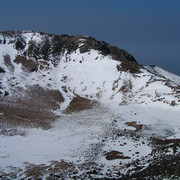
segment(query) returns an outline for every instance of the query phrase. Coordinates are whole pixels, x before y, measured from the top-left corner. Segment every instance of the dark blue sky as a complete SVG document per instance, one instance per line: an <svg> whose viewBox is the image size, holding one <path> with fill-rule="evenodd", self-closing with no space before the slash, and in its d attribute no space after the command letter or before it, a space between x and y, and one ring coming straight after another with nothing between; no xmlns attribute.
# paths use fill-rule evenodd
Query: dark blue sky
<svg viewBox="0 0 180 180"><path fill-rule="evenodd" d="M0 31L7 30L36 30L50 33L76 35L87 35L95 37L98 40L102 40L126 50L135 57L135 58L140 64L149 65L156 65L174 73L180 75L180 0L29 0L0 0Z"/></svg>

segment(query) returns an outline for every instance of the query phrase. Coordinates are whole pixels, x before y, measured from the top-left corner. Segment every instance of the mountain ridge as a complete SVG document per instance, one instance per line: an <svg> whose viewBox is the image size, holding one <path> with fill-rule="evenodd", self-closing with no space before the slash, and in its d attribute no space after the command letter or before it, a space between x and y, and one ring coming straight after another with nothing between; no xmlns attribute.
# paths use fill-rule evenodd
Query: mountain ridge
<svg viewBox="0 0 180 180"><path fill-rule="evenodd" d="M172 81L178 84L179 86L180 82L180 76L177 75L167 71L157 66L152 65L150 66L143 66L152 73L161 77L163 77Z"/></svg>
<svg viewBox="0 0 180 180"><path fill-rule="evenodd" d="M2 31L4 32L0 32L4 37L3 36L0 42L4 44L6 43L6 41L5 37L17 38L19 39L14 40L7 43L12 43L16 41L15 45L17 50L22 50L25 48L26 44L22 44L26 42L24 42L23 37L21 37L23 33L26 34L26 33L33 34L38 34L42 36L44 36L44 47L39 47L45 50L46 46L51 46L55 44L54 51L55 52L62 53L60 52L63 48L67 49L68 53L78 48L78 44L84 41L86 41L85 45L80 47L79 46L80 50L81 53L88 52L90 47L92 49L98 50L104 55L109 55L113 56L117 60L125 60L125 58L135 63L137 63L133 56L129 54L124 50L111 45L103 41L98 41L94 38L93 37L80 35L74 36L70 36L66 34L59 35L43 33L44 32L32 31ZM42 50L41 49L40 54L42 53L45 58L45 54L43 54L43 50ZM123 54L122 59L119 58L121 58L121 54Z"/></svg>
<svg viewBox="0 0 180 180"><path fill-rule="evenodd" d="M145 82L150 84L154 81L162 83L166 81L165 86L172 89L176 89L174 84L170 81L157 76L157 79L154 74L146 74L146 70L141 66L137 62L134 57L129 54L125 51L117 48L106 43L102 41L97 41L93 38L85 36L75 36L61 35L61 36L43 33L39 32L23 31L8 31L1 33L0 39L1 37L1 49L2 59L4 59L4 64L2 61L1 66L2 75L5 70L12 74L15 72L17 66L17 74L18 76L22 73L26 72L27 74L29 71L29 76L34 73L39 74L45 73L42 78L47 79L45 76L48 75L50 80L52 77L46 73L54 74L50 70L49 72L49 68L57 70L58 65L62 72L65 71L64 74L71 72L70 76L74 75L73 69L71 67L79 68L78 72L79 71L84 68L88 71L88 68L92 65L88 65L94 63L94 68L97 63L99 69L97 70L96 74L100 74L103 76L102 66L104 66L108 68L108 60L113 61L110 63L115 69L110 68L111 71L116 71L116 78L110 85L112 89L112 94L116 93L115 90L119 87L119 91L131 93L132 85L131 79L138 82L138 76L141 77L139 80L149 76L149 78L145 78L150 82ZM130 76L125 80L120 81L119 73L122 74ZM64 76L60 81L65 83L65 79L69 76ZM63 90L67 91L68 88L63 85ZM83 86L80 93L83 93L82 89L89 87ZM95 77L88 77L92 80L91 85L92 86L93 79L91 79ZM79 65L75 62L78 58ZM101 67L98 65L100 61L102 65ZM116 84L122 83L121 87ZM144 88L147 89L143 86L138 89ZM103 62L102 61L104 59L108 59ZM3 51L3 46L6 48ZM144 85L149 87L149 84ZM65 68L62 70L62 66ZM112 81L113 77L110 77ZM82 77L84 76L81 72ZM69 70L64 70L66 68ZM145 73L144 75L141 74ZM72 86L71 89L72 92Z"/></svg>

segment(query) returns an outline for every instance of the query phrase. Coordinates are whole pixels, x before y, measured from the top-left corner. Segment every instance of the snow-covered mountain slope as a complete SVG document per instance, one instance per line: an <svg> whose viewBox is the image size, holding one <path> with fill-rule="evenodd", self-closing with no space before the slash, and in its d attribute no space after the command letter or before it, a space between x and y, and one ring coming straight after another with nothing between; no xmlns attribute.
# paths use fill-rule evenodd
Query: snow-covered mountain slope
<svg viewBox="0 0 180 180"><path fill-rule="evenodd" d="M130 179L134 177L141 178L146 174L146 178L177 177L179 172L174 170L165 177L163 172L173 168L173 164L179 159L179 146L180 128L179 124L180 110L180 86L169 79L140 66L134 58L124 50L119 49L104 42L100 42L91 37L81 36L55 35L29 31L8 31L0 33L0 159L0 176L12 179L39 179L66 179L123 178ZM152 177L153 170L165 165L167 166Z"/></svg>
<svg viewBox="0 0 180 180"><path fill-rule="evenodd" d="M147 70L154 74L158 76L163 77L172 81L178 84L179 86L180 84L180 76L178 76L163 69L159 67L155 66L144 66Z"/></svg>
<svg viewBox="0 0 180 180"><path fill-rule="evenodd" d="M146 104L159 101L169 104L173 103L178 105L179 88L175 83L151 73L139 65L138 64L133 57L126 52L110 45L104 42L99 42L90 37L78 36L74 37L65 35L59 36L24 31L24 32L3 32L0 37L1 43L0 50L1 60L0 64L1 70L1 94L9 93L9 96L13 95L17 88L27 89L27 87L37 85L44 88L54 90L58 90L65 100L61 108L65 109L71 100L77 95L92 100L96 100L104 103L111 102L115 103L118 105L123 104L142 103Z"/></svg>

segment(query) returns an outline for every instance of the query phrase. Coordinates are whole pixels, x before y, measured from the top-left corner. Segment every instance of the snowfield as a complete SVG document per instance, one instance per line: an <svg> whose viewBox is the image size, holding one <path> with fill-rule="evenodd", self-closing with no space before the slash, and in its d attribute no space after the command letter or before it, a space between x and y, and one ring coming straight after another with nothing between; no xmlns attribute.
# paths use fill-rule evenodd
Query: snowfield
<svg viewBox="0 0 180 180"><path fill-rule="evenodd" d="M88 162L96 162L99 166L103 166L104 173L107 169L111 169L115 166L118 167L137 160L141 160L146 157L152 158L150 155L153 149L149 143L150 142L149 138L152 137L165 139L180 138L180 124L179 122L180 112L178 108L173 108L165 106L160 108L159 106L129 105L119 107L115 112L107 107L103 107L92 110L83 111L79 113L75 113L68 115L63 115L54 123L52 128L48 130L36 129L37 128L23 129L17 129L26 133L23 136L19 135L10 136L0 135L1 141L0 147L1 151L1 172L8 172L11 167L17 167L25 170L28 164L33 164L37 165L42 164L50 164L54 161L58 161L62 160L76 164ZM127 134L134 131L135 127L128 126L124 123L134 121L143 125L140 131L136 132L139 136L136 140L136 136L131 137ZM112 151L122 152L123 157L129 157L126 159L116 159L108 160L105 154ZM126 172L127 168L121 170L121 172ZM123 135L117 136L119 132ZM129 133L122 133L124 130Z"/></svg>

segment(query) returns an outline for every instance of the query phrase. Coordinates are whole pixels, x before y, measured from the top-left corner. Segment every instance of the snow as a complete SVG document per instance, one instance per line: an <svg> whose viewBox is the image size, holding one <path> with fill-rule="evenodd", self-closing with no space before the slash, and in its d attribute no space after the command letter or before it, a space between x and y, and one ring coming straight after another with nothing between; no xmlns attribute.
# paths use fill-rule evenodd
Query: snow
<svg viewBox="0 0 180 180"><path fill-rule="evenodd" d="M110 95L104 95L104 97L110 97L111 94L112 96L111 84L113 83L114 79L119 77L119 74L117 73L116 66L117 62L115 61L110 61L110 59L106 57L100 56L99 55L97 51L93 50L92 50L88 53L86 53L80 54L79 50L73 53L72 53L70 57L68 57L72 60L67 62L68 63L63 63L63 59L61 64L60 62L58 69L61 72L60 77L63 73L63 76L71 77L74 79L69 79L69 81L65 82L65 85L70 87L74 92L74 93L79 94L86 95L86 94L94 96L99 92L99 88L104 93L109 93L110 90ZM98 57L102 60L95 60L97 56ZM82 61L81 63L79 62Z"/></svg>
<svg viewBox="0 0 180 180"><path fill-rule="evenodd" d="M103 124L102 119L100 119L91 115L89 117L83 117L82 114L72 114L74 115L65 116L59 119L54 125L54 127L49 130L33 129L27 129L26 132L27 132L26 136L11 136L13 137L5 136L0 136L1 140L0 148L1 156L1 168L3 168L11 165L17 167L21 167L24 162L33 163L33 164L48 163L49 161L62 159L69 160L73 160L77 161L82 155L85 149L88 149L90 144L97 142L98 137L103 131Z"/></svg>
<svg viewBox="0 0 180 180"><path fill-rule="evenodd" d="M114 112L115 116L120 116L121 120L125 122L128 122L135 121L139 124L142 124L143 126L141 133L147 135L152 136L152 135L157 138L171 139L172 138L180 138L180 114L179 107L171 107L165 104L164 105L160 103L155 103L153 104L149 104L148 106L144 105L129 105L121 106L119 109L118 107L115 111L114 106L112 111ZM134 129L129 129L129 127L123 126L121 122L117 124L120 129L120 127L132 130Z"/></svg>
<svg viewBox="0 0 180 180"><path fill-rule="evenodd" d="M36 164L47 163L52 160L69 159L73 156L77 156L75 155L74 148L76 151L78 143L81 139L82 137L69 135L71 130L65 129L66 130L56 131L45 131L38 129L30 129L29 132L26 137L21 136L5 137L1 137L1 168L3 168L12 165L10 166L20 167L26 162Z"/></svg>
<svg viewBox="0 0 180 180"><path fill-rule="evenodd" d="M22 167L24 162L36 164L49 163L53 160L59 160L63 159L68 161L75 162L79 160L82 162L86 159L86 155L90 150L92 144L101 143L102 139L109 133L111 132L111 120L116 118L117 122L116 128L123 129L128 129L128 127L123 123L131 121L136 121L144 126L144 128L140 133L147 135L145 136L155 134L154 137L163 138L180 137L180 113L178 108L176 109L164 107L160 107L137 105L129 105L125 106L120 106L116 112L107 108L103 109L91 110L63 116L54 124L52 128L48 130L36 129L25 129L27 135L23 136L15 135L17 136L0 136L1 168L2 170L9 166ZM112 166L118 164L120 161L124 163L147 156L151 151L151 147L147 145L146 140L142 139L135 141L131 138L122 136L113 141L109 136L103 147L103 151L109 152L107 151L115 150L123 153L123 155L131 157L131 159L109 161L105 159L102 155L99 162L104 163L108 166ZM121 146L119 145L125 143L127 144ZM144 144L140 143L145 140Z"/></svg>

